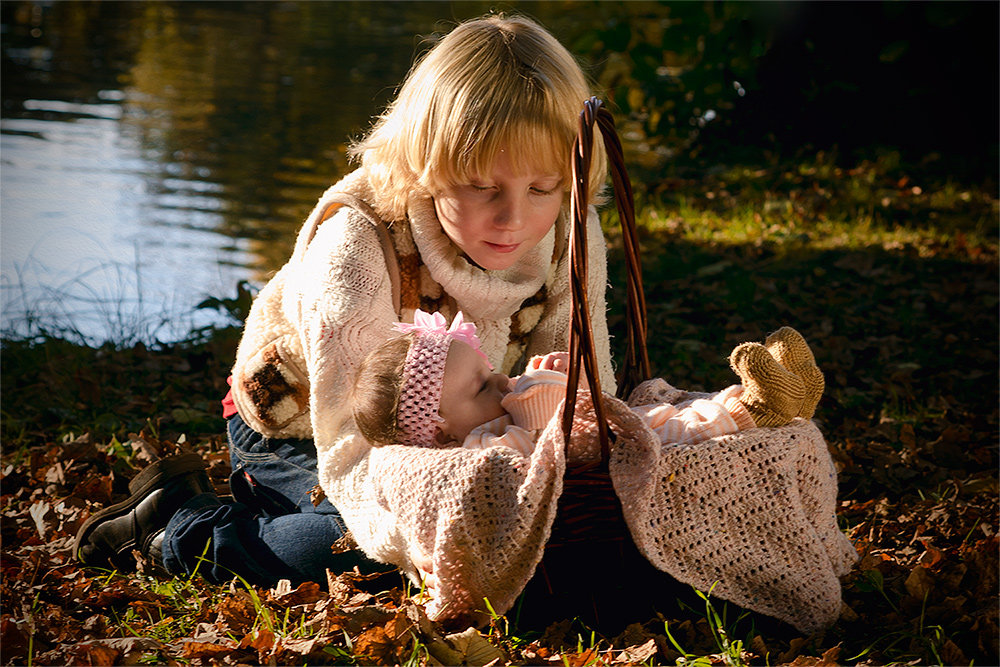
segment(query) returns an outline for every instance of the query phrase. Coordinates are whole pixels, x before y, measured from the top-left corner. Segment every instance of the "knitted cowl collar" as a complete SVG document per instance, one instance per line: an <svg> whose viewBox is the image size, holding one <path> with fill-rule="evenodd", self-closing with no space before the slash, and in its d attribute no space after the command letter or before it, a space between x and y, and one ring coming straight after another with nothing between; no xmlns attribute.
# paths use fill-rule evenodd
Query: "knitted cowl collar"
<svg viewBox="0 0 1000 667"><path fill-rule="evenodd" d="M556 229L565 226L555 224L536 247L509 269L497 271L486 271L470 263L444 232L430 197L413 197L410 202L408 212L413 240L430 275L456 302L458 307L471 320L489 319L494 320L511 317L519 308L524 300L535 294L545 282L552 259Z"/></svg>

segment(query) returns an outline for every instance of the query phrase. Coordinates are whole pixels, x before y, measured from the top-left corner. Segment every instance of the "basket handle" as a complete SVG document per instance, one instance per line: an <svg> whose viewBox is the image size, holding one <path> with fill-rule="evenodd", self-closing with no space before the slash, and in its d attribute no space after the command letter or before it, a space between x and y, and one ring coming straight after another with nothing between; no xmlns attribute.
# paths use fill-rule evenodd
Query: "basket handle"
<svg viewBox="0 0 1000 667"><path fill-rule="evenodd" d="M568 444L574 413L581 361L593 396L603 461L608 460L610 452L608 429L601 400L602 396L587 295L588 275L587 228L587 208L590 167L593 149L594 123L600 128L611 170L612 182L624 244L627 273L626 332L626 355L618 380L618 397L624 397L640 382L651 377L646 343L647 313L643 290L632 186L626 170L621 143L615 130L613 116L598 98L590 97L580 114L578 135L573 147L569 261L570 261L571 319L567 389L562 422L563 437Z"/></svg>

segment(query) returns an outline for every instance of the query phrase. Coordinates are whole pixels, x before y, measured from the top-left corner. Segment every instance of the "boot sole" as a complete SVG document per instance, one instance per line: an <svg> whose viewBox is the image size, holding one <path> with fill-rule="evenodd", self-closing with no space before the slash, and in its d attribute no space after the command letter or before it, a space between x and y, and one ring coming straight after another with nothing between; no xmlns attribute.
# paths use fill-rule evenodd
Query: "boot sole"
<svg viewBox="0 0 1000 667"><path fill-rule="evenodd" d="M201 456L194 453L188 453L156 461L141 471L128 485L130 496L123 501L103 509L88 518L78 531L74 545L74 556L80 561L79 552L81 547L89 538L90 534L101 522L114 519L131 511L143 501L150 491L161 485L168 479L208 468Z"/></svg>

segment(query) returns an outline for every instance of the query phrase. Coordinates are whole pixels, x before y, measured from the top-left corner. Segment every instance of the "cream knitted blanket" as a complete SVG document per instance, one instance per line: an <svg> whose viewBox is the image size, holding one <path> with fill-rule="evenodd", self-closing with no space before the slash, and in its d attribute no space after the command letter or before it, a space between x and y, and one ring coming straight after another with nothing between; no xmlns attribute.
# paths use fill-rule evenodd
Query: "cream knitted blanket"
<svg viewBox="0 0 1000 667"><path fill-rule="evenodd" d="M637 547L652 564L682 582L746 608L778 618L808 633L835 622L841 610L840 576L848 573L858 554L838 527L835 512L837 485L836 471L821 433L813 423L800 419L778 429L752 429L689 445L662 445L649 428L624 403L608 396L605 406L621 435L611 455L610 468L615 490L622 503L624 516Z"/></svg>
<svg viewBox="0 0 1000 667"><path fill-rule="evenodd" d="M661 445L653 431L621 401L605 395L606 416L617 437L610 461L611 477L634 542L654 566L685 583L742 606L783 620L808 633L834 622L841 608L840 576L847 573L857 554L837 527L835 514L836 474L822 435L812 423L800 420L779 429L755 429L690 445ZM324 487L337 493L337 502L359 546L373 558L395 564L419 582L421 575L414 563L429 562L438 581L427 610L436 619L485 620L485 597L497 614L508 611L542 559L562 489L566 461L559 411L542 433L530 459L504 446L481 450L386 447L373 449L365 459L361 437L348 436L335 448L343 465L353 448L365 461L365 472L354 489L341 486L345 476L324 478ZM587 458L597 451L593 410L587 392L580 392L569 452L572 459ZM332 469L321 460L321 478Z"/></svg>
<svg viewBox="0 0 1000 667"><path fill-rule="evenodd" d="M545 429L529 459L503 445L482 450L425 448L398 446L370 448L361 436L351 432L327 453L320 453L320 476L322 485L333 497L359 547L373 559L399 566L420 587L423 578L417 564L429 563L437 582L426 610L432 618L478 625L488 619L486 599L499 614L509 610L541 560L555 514L565 468L565 455L559 424L555 420Z"/></svg>

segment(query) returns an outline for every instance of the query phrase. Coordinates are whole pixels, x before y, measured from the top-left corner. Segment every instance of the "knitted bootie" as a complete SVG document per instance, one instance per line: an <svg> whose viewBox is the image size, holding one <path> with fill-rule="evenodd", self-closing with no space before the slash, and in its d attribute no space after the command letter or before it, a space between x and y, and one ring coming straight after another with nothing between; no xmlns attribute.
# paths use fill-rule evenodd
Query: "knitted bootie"
<svg viewBox="0 0 1000 667"><path fill-rule="evenodd" d="M781 366L762 344L756 343L743 343L734 349L730 357L730 365L742 381L743 391L739 400L748 410L758 427L771 427L782 426L791 422L799 413L806 393L802 379Z"/></svg>
<svg viewBox="0 0 1000 667"><path fill-rule="evenodd" d="M815 362L814 355L805 340L795 329L785 326L769 335L765 342L765 346L770 354L785 368L802 379L806 392L798 416L807 419L812 418L825 387L824 376Z"/></svg>

